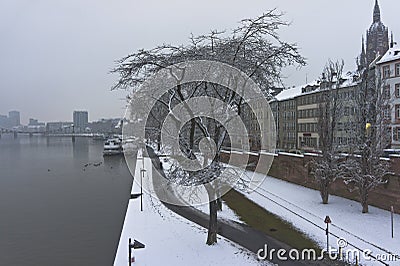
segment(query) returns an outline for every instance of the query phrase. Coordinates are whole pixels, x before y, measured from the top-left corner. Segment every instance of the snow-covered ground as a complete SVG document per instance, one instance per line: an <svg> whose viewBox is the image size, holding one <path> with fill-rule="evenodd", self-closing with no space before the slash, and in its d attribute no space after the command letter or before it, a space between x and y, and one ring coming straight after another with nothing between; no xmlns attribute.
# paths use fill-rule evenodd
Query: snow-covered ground
<svg viewBox="0 0 400 266"><path fill-rule="evenodd" d="M370 206L368 214L361 214L362 209L360 203L350 200L335 196L330 196L328 205L321 204L320 192L271 177L267 177L261 185L256 191L245 195L250 199L271 212L289 222L313 239L322 247L326 247L326 238L325 231L320 229L304 219L306 219L323 228L326 227L324 220L327 215L331 217L332 223L329 231L342 238L348 243L347 248L354 249L350 244L354 245L363 250L368 249L372 251L372 255L380 255L383 260L382 255L387 256L389 254L374 246L378 246L396 255L400 256L400 215L394 214L394 238L391 237L391 215L389 211ZM385 265L379 262L367 260L361 257L361 261L363 265ZM330 246L337 249L337 238L330 236ZM386 259L385 263L389 265L400 265L400 258L395 261L390 261ZM342 239L341 245L346 244Z"/></svg>
<svg viewBox="0 0 400 266"><path fill-rule="evenodd" d="M128 265L128 239L131 238L133 243L134 238L146 245L144 249L133 250L133 255L136 261L131 265L189 265L193 266L216 265L265 265L265 263L260 264L257 260L255 255L219 235L217 244L213 246L208 246L205 244L206 236L206 230L199 226L185 219L170 211L156 199L145 193L144 197L143 212L140 211L140 199L131 200L128 207L118 249L115 258L114 265L118 265L124 266ZM148 174L151 174L151 160L145 157L145 167ZM132 193L139 193L140 187L134 182L132 189ZM140 166L143 164L138 160L135 176L139 176ZM229 216L234 215L230 212Z"/></svg>
<svg viewBox="0 0 400 266"><path fill-rule="evenodd" d="M388 252L400 256L400 215L394 214L394 229L395 237L391 239L391 231L390 212L370 206L370 213L362 215L360 203L354 201L335 196L330 196L330 203L326 205L321 204L319 192L314 190L310 189L268 176L256 191L245 196L271 212L292 224L318 243L322 248L326 247L326 238L325 231L317 227L325 228L324 217L329 215L332 221L330 232L343 239L341 245L348 243L346 249L354 249L353 245L363 250L371 250L373 256L379 256L388 265L400 265L400 258L395 261L388 260ZM140 212L140 199L130 200L115 260L114 265L128 265L128 238L135 239L145 244L146 248L132 251L135 258L134 265L260 265L254 254L221 237L217 245L209 246L205 244L206 230L170 211L155 198L145 193L144 198L144 211ZM223 211L219 213L219 217L239 221L235 213L224 204ZM383 265L382 263L364 259L360 253L361 265ZM147 174L151 174L150 159L145 158L145 166ZM337 248L337 238L330 236L330 244L332 248ZM195 207L208 214L208 204ZM140 187L134 182L131 193L137 193ZM136 168L136 176L140 175L141 157Z"/></svg>
<svg viewBox="0 0 400 266"><path fill-rule="evenodd" d="M219 211L218 214L218 219L222 219L236 221L236 222L243 223L233 210L228 207L225 203L226 202L222 202L222 211ZM209 213L209 208L208 204L203 204L205 205L200 205L192 206L195 208L207 214Z"/></svg>

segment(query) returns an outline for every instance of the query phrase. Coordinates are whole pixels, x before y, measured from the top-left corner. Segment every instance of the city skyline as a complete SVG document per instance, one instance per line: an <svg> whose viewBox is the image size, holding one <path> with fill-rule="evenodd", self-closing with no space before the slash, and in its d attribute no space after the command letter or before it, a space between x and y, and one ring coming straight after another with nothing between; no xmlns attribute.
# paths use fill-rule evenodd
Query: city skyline
<svg viewBox="0 0 400 266"><path fill-rule="evenodd" d="M21 126L40 125L53 122L73 122L74 120L74 114L77 113L87 113L87 119L88 123L98 122L104 120L122 119L121 118L123 117L108 117L104 116L96 119L90 119L89 112L85 110L75 110L71 111L71 115L72 114L70 119L63 120L57 119L59 120L45 120L35 117L31 117L27 116L25 117L29 117L26 122L22 122L20 118L20 117L23 113L18 110L11 110L5 113L0 113L0 126L1 128L3 123L7 123L9 122L4 122L4 118L6 120L11 119L15 121L11 122L12 126Z"/></svg>
<svg viewBox="0 0 400 266"><path fill-rule="evenodd" d="M162 43L178 44L187 42L191 32L196 35L206 33L213 29L221 30L234 28L239 20L257 16L269 9L275 8L285 13L284 19L293 24L287 28L283 28L279 31L283 40L298 43L302 55L307 58L308 65L300 70L286 69L283 74L289 78L283 80L286 86L301 85L318 77L328 59L345 59L346 70L353 70L355 66L355 59L361 52L361 39L372 20L372 12L375 1L364 0L327 2L314 0L301 3L285 0L255 1L251 6L246 3L228 1L193 3L189 5L180 1L169 3L153 1L145 3L135 3L125 0L116 2L112 5L106 1L61 1L56 4L45 0L33 3L29 1L4 1L0 4L3 39L0 49L4 54L4 59L0 64L0 68L4 76L0 84L0 107L0 115L12 109L21 110L21 122L27 124L29 118L35 118L46 121L69 120L71 110L87 109L94 120L104 117L123 117L126 91L110 92L110 88L117 81L117 75L108 74L118 59L141 48L151 48ZM400 33L400 25L396 24L398 2L393 0L379 0L384 24L394 33L395 41ZM157 19L149 20L146 15L151 9ZM229 6L231 12L220 12ZM176 10L181 10L179 17Z"/></svg>

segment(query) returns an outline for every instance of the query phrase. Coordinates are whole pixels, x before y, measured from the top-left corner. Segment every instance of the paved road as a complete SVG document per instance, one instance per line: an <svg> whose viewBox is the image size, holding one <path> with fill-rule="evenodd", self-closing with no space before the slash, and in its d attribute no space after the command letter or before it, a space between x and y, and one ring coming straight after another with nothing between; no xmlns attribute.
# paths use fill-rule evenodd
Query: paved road
<svg viewBox="0 0 400 266"><path fill-rule="evenodd" d="M255 253L255 254L267 244L269 250L276 249L274 250L284 249L287 251L286 256L292 247L271 237L260 231L252 228L246 225L231 221L220 219L218 221L218 234L226 238ZM208 228L208 215L192 207L174 205L163 202L165 206L174 212L183 217L205 228ZM281 266L289 266L324 265L340 265L333 262L323 261L293 261L289 260L287 261L277 260L276 253L272 262ZM148 148L147 152L153 163L153 167L157 166L153 171L153 180L158 180L154 175L164 175L163 170L160 171L160 160L155 154L153 150ZM176 198L173 194L167 196Z"/></svg>

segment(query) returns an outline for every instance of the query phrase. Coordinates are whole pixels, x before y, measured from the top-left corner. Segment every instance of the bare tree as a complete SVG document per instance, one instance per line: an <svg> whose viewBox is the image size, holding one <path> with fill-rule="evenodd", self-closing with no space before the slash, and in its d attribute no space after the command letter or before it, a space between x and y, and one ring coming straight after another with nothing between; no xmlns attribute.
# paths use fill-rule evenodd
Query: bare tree
<svg viewBox="0 0 400 266"><path fill-rule="evenodd" d="M120 79L113 89L130 89L137 90L144 81L159 71L178 63L194 60L212 60L228 64L240 70L253 80L263 91L268 92L273 85L281 82L281 68L291 65L301 66L305 64L304 58L299 55L296 45L283 42L277 33L278 27L289 25L281 20L282 14L272 10L254 19L245 19L240 22L239 26L230 33L214 31L207 35L191 36L189 44L176 46L164 44L149 50L141 50L120 60L114 72L119 73ZM215 98L225 103L230 109L240 115L244 102L243 98L233 91L223 86L203 81L193 82L189 84L181 84L177 76L177 85L157 100L156 107L152 109L152 115L147 124L152 133L147 136L154 142L160 139L161 126L168 115L176 120L177 126L180 130L179 136L173 136L179 138L180 149L186 158L198 160L200 166L207 166L197 171L186 171L181 165L173 164L166 171L168 177L171 181L187 185L209 184L209 180L214 180L224 168L220 161L220 155L223 144L228 137L228 133L224 125L203 117L194 115L195 111L187 102L192 98L202 96L207 96ZM218 202L212 194L219 193L217 189L204 186L209 193L209 201L210 219L208 231L207 244L211 245L217 242L217 218ZM183 126L179 125L178 115L173 113L176 106L182 106L183 110L191 114L192 119ZM215 152L215 156L211 157L198 153L199 149L195 147L201 139L211 140L207 147ZM227 112L219 108L215 108L215 112ZM168 150L168 146L161 149ZM210 144L215 142L215 146Z"/></svg>
<svg viewBox="0 0 400 266"><path fill-rule="evenodd" d="M389 107L389 100L383 92L383 82L381 78L381 74L377 71L373 62L369 67L359 67L359 83L358 90L355 96L356 114L352 128L352 134L354 138L351 153L343 166L345 172L344 181L351 188L358 190L363 213L368 213L368 200L369 192L380 185L386 183L385 177L390 174L388 161L382 159L383 151L390 143L389 121L387 116L387 112Z"/></svg>
<svg viewBox="0 0 400 266"><path fill-rule="evenodd" d="M321 154L313 159L310 163L312 168L311 172L314 176L318 184L323 204L327 204L329 197L329 190L332 183L342 174L338 154L338 146L335 142L335 135L337 132L339 122L343 115L343 103L339 96L340 90L342 83L342 76L344 64L343 60L334 62L330 61L327 64L324 69L320 86L321 90L320 97L320 101L318 109L318 119L317 126L319 137L319 147Z"/></svg>

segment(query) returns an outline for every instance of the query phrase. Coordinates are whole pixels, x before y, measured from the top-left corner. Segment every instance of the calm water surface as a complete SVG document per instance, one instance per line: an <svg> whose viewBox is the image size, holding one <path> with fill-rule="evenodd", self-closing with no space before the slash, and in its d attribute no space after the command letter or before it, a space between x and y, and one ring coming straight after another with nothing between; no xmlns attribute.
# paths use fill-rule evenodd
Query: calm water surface
<svg viewBox="0 0 400 266"><path fill-rule="evenodd" d="M77 138L74 144L70 138L47 137L35 136L18 136L15 140L12 135L2 135L0 142L0 265L112 265L123 224L132 182L132 178L122 156L102 157L102 142L86 138Z"/></svg>

